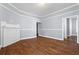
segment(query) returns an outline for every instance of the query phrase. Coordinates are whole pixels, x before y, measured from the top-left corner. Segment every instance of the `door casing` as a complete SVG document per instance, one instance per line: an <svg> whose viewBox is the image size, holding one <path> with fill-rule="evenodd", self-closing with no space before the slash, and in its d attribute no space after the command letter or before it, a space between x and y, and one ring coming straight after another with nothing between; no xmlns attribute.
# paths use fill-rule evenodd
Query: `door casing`
<svg viewBox="0 0 79 59"><path fill-rule="evenodd" d="M72 19L70 18L75 17L77 18L76 22L76 26L77 38L78 41L78 15L74 15L74 16L62 17L62 39L67 38L67 32L66 28L67 30L66 25L66 19L68 18ZM71 22L70 27L70 36L72 33L72 23L70 19L70 24Z"/></svg>

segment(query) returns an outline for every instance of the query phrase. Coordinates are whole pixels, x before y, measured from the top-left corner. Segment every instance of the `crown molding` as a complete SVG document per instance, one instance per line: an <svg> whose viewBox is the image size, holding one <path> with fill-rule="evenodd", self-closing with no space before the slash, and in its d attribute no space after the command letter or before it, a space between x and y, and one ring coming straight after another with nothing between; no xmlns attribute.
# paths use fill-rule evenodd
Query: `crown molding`
<svg viewBox="0 0 79 59"><path fill-rule="evenodd" d="M67 12L62 14L58 14L53 16L52 17L63 16L65 14L72 13L78 11L79 11L79 9L76 10ZM48 20L50 19L46 19L51 17L49 17L42 19L44 20ZM76 14L75 16L77 16Z"/></svg>
<svg viewBox="0 0 79 59"><path fill-rule="evenodd" d="M78 3L67 7L62 9L48 14L44 16L38 16L28 12L26 12L22 10L21 10L13 5L14 4L8 3L8 5L12 7L18 11L21 13L19 13L17 12L12 10L5 6L1 4L0 5L5 8L14 13L21 16L25 16L26 18L26 14L28 16L39 18L38 17L40 18L50 16L54 14L68 9L76 6L79 5ZM68 13L69 13L69 12L68 11ZM24 14L21 14L22 13Z"/></svg>
<svg viewBox="0 0 79 59"><path fill-rule="evenodd" d="M59 12L69 9L78 5L79 5L78 3L64 8L56 11L43 16L38 16L28 12L23 11L13 5L14 4L9 3L9 5L16 9L20 12L23 12L24 14L28 14L32 16L39 17L46 17Z"/></svg>
<svg viewBox="0 0 79 59"><path fill-rule="evenodd" d="M48 14L42 17L46 17L54 14L60 12L71 8L79 5L79 3L72 5L64 8L56 11Z"/></svg>
<svg viewBox="0 0 79 59"><path fill-rule="evenodd" d="M1 7L15 14L19 15L21 15L11 10L2 4L0 4L0 8Z"/></svg>
<svg viewBox="0 0 79 59"><path fill-rule="evenodd" d="M38 17L38 16L29 12L24 11L14 6L13 4L9 3L7 4L12 7L18 11L26 15L37 17Z"/></svg>
<svg viewBox="0 0 79 59"><path fill-rule="evenodd" d="M24 15L17 12L13 10L12 10L4 5L0 3L0 7L1 7L17 15L25 17L29 16L33 17L35 16L30 15ZM17 11L18 11L18 10L17 9ZM36 18L37 17L35 17L35 18Z"/></svg>

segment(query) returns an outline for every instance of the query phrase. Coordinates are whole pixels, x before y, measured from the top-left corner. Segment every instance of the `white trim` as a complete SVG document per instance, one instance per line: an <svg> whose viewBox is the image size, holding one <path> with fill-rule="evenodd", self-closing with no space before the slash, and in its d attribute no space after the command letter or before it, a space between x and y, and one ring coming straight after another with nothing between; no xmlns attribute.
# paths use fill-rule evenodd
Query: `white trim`
<svg viewBox="0 0 79 59"><path fill-rule="evenodd" d="M69 35L72 35L72 20L70 16L69 21L69 26L70 28L69 33L70 31Z"/></svg>
<svg viewBox="0 0 79 59"><path fill-rule="evenodd" d="M77 41L77 44L79 44L79 41Z"/></svg>
<svg viewBox="0 0 79 59"><path fill-rule="evenodd" d="M64 33L65 33L65 39L67 37L67 34L66 34L67 32L66 32L66 25L67 23L66 23L66 18L70 18L70 21L72 17L77 17L77 20L76 20L77 42L78 42L78 20L79 20L78 15L74 15L74 16L68 16L68 17L65 17L61 19L65 20L65 22L64 22L65 24L64 24L62 29L63 31L62 32L64 32L63 34L63 37L64 37ZM72 28L70 28L70 31L72 31ZM64 26L65 26L65 29L64 29ZM70 33L70 36L71 36L71 33ZM71 26L72 24L70 26L73 27ZM62 22L63 23L63 21ZM64 31L65 30L65 32ZM63 30L64 29L64 30Z"/></svg>
<svg viewBox="0 0 79 59"><path fill-rule="evenodd" d="M53 13L47 14L49 15L42 16L35 16L37 17L47 17L48 16L56 13L64 10L67 9L71 8L75 6L79 5L78 3L73 5L72 5L62 9L57 11ZM12 11L11 9L7 8L5 9L8 9L10 12L10 10L15 13L21 16L25 16L27 15L22 15L22 14L15 12L17 11ZM78 11L79 9L78 10L70 11L66 13L60 14L63 15L69 13L71 13L75 11ZM36 17L32 15L31 15L28 15L34 17ZM16 8L15 5L14 7ZM30 12L29 14L31 14ZM9 4L9 3L8 2L8 4ZM5 7L5 6L4 5L4 7ZM17 9L18 9L18 8L17 7ZM20 10L19 9L19 11L20 11ZM23 10L23 12L24 12L24 11Z"/></svg>
<svg viewBox="0 0 79 59"><path fill-rule="evenodd" d="M64 39L64 26L63 25L66 23L63 22L64 20L64 18L62 18L62 34L62 39Z"/></svg>
<svg viewBox="0 0 79 59"><path fill-rule="evenodd" d="M77 18L78 15L76 15L68 17L70 18L70 35L72 35L72 22L71 22L73 17L76 17ZM77 32L77 20L79 19L76 19L76 30ZM67 18L67 17L66 16L66 18Z"/></svg>
<svg viewBox="0 0 79 59"><path fill-rule="evenodd" d="M22 30L27 30L36 31L36 29L21 29L18 27L19 28L13 27L3 27L7 29L11 29Z"/></svg>
<svg viewBox="0 0 79 59"><path fill-rule="evenodd" d="M28 15L24 15L12 10L5 6L1 4L0 5L3 9L4 8L9 11L19 16L28 17L26 16L33 17L35 16Z"/></svg>
<svg viewBox="0 0 79 59"><path fill-rule="evenodd" d="M42 20L48 20L50 19L46 19L46 18L50 18L51 16L53 17L62 16L65 14L72 13L78 11L79 11L79 9L76 10L72 11L71 11L64 13L59 14L55 15L52 16L52 15L50 15L50 17L43 18L45 19Z"/></svg>
<svg viewBox="0 0 79 59"><path fill-rule="evenodd" d="M77 16L77 42L79 45L79 16Z"/></svg>
<svg viewBox="0 0 79 59"><path fill-rule="evenodd" d="M78 36L74 34L71 34L73 35L69 35L72 36Z"/></svg>
<svg viewBox="0 0 79 59"><path fill-rule="evenodd" d="M58 40L64 40L64 39L53 37L44 35L40 35L38 36L50 38Z"/></svg>
<svg viewBox="0 0 79 59"><path fill-rule="evenodd" d="M14 8L18 11L31 16L37 16L38 18L38 16L28 12L26 12L22 10L21 10L13 5L14 4L9 3L7 4Z"/></svg>
<svg viewBox="0 0 79 59"><path fill-rule="evenodd" d="M74 15L72 16L64 17L65 19L65 37L67 37L67 31L66 33L67 29L66 31L66 26L67 22L66 24L66 18L70 18L70 24L71 22L70 27L70 36L72 33L72 25L71 18L73 17L77 17L79 15Z"/></svg>
<svg viewBox="0 0 79 59"><path fill-rule="evenodd" d="M5 44L1 47L6 47L15 43L21 40L17 39L16 41L11 43L12 44Z"/></svg>
<svg viewBox="0 0 79 59"><path fill-rule="evenodd" d="M78 29L77 26L78 20L77 16L74 16L70 18L71 21L73 17L76 17L76 34ZM72 22L69 23L71 23L70 27L71 25L71 30L70 35L75 35L73 34L72 33Z"/></svg>
<svg viewBox="0 0 79 59"><path fill-rule="evenodd" d="M1 44L0 46L0 50L2 48Z"/></svg>
<svg viewBox="0 0 79 59"><path fill-rule="evenodd" d="M54 14L62 11L73 7L79 5L78 3L76 4L74 4L70 6L64 8L56 11L54 12L52 12L44 16L38 16L34 15L34 16L39 17L46 17L52 14ZM33 16L32 13L29 13L21 10L13 5L14 4L9 3L9 5L13 7L19 11L25 13L25 14L29 14Z"/></svg>
<svg viewBox="0 0 79 59"><path fill-rule="evenodd" d="M18 29L21 30L30 30L35 31L37 29Z"/></svg>
<svg viewBox="0 0 79 59"><path fill-rule="evenodd" d="M0 5L0 6L13 13L17 15L18 15L22 16L20 14L16 12L11 10L5 6L1 4Z"/></svg>
<svg viewBox="0 0 79 59"><path fill-rule="evenodd" d="M73 7L79 5L79 4L76 4L72 5L68 7L58 10L54 12L47 15L41 17L44 17L57 13L62 11Z"/></svg>
<svg viewBox="0 0 79 59"><path fill-rule="evenodd" d="M63 30L61 29L39 29L42 30Z"/></svg>
<svg viewBox="0 0 79 59"><path fill-rule="evenodd" d="M20 40L28 39L35 38L38 36L32 36L34 37L30 37L20 38Z"/></svg>

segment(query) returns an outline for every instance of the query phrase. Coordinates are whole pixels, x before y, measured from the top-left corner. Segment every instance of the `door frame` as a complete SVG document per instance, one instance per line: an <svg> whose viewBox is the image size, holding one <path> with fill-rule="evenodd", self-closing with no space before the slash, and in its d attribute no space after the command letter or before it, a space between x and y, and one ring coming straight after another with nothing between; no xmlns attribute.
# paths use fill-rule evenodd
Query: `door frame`
<svg viewBox="0 0 79 59"><path fill-rule="evenodd" d="M39 36L38 29L38 22L36 22L36 36L38 37Z"/></svg>
<svg viewBox="0 0 79 59"><path fill-rule="evenodd" d="M66 28L67 30L66 25L66 19L68 18L72 19L70 18L75 17L77 18L76 25L77 38L78 41L78 15L72 15L74 16L62 17L62 39L67 38L67 35ZM72 23L70 19L70 24L71 22L70 27L70 31L71 29L70 33L71 35L72 29Z"/></svg>

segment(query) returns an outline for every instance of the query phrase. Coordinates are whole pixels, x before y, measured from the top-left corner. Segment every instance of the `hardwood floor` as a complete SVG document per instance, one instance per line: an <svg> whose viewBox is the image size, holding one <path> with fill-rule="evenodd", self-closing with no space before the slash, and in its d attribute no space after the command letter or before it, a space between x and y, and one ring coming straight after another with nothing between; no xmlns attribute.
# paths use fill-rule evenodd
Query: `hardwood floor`
<svg viewBox="0 0 79 59"><path fill-rule="evenodd" d="M65 41L61 41L53 39L43 37L40 37L31 39L23 40L22 40L11 45L1 49L0 52L1 55L78 55L79 53L79 45L75 43L66 41L65 39Z"/></svg>

